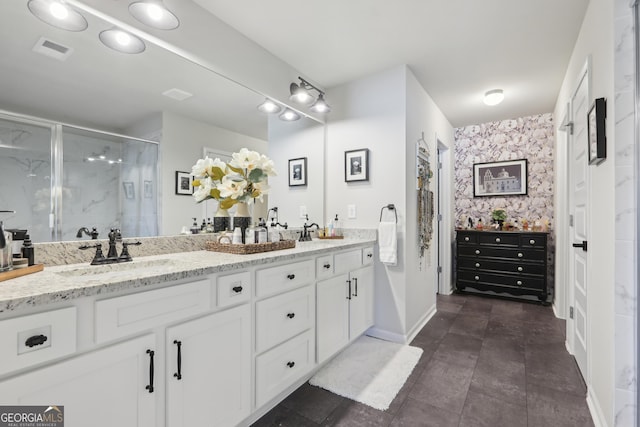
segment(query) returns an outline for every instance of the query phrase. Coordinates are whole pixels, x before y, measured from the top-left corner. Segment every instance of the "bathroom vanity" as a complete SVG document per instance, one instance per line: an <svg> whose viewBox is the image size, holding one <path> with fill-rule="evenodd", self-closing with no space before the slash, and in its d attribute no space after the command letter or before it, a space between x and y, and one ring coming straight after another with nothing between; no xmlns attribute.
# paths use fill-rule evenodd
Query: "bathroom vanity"
<svg viewBox="0 0 640 427"><path fill-rule="evenodd" d="M236 255L199 251L137 258L129 264L96 266L81 264L51 267L40 273L4 282L0 289L0 370L0 402L5 405L63 405L67 426L224 426L249 425L307 380L325 362L373 325L373 239L347 239L327 242L298 242L294 249L251 255Z"/></svg>

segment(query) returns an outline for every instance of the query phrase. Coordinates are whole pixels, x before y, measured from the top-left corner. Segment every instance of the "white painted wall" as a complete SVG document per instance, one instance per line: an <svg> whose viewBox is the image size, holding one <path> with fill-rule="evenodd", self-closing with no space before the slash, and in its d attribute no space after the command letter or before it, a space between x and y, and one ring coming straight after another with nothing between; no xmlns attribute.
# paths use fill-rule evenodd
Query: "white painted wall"
<svg viewBox="0 0 640 427"><path fill-rule="evenodd" d="M327 128L326 211L328 216L338 213L347 228L377 228L382 207L390 203L396 204L398 218L398 266L386 266L376 261L376 294L375 327L370 333L380 337L402 342L407 341L435 309L436 250L433 246L421 265L417 250L417 194L415 185L415 144L423 131L432 152L432 166L437 165L435 138L436 132L445 144L453 144L453 128L405 65L395 67L330 90L327 96L332 99L333 110ZM344 183L344 151L369 148L369 181ZM356 204L357 219L346 219L348 204ZM437 188L434 180L432 190ZM434 234L433 245L437 241Z"/></svg>
<svg viewBox="0 0 640 427"><path fill-rule="evenodd" d="M589 55L592 59L590 96L592 100L599 97L607 97L607 161L597 166L590 166L589 213L589 241L588 264L589 291L588 302L589 324L588 330L589 364L587 379L589 404L597 425L613 426L614 388L614 266L615 256L614 233L614 193L615 186L614 173L616 144L613 129L615 123L613 71L614 55L613 23L614 19L613 2L606 0L591 0L582 25L557 101L554 114L561 121L572 92L577 85L577 78ZM563 165L558 165L558 182L566 183ZM558 217L568 215L563 206L559 206ZM559 197L567 193L567 188L558 187ZM566 159L566 153L560 153L558 159ZM560 267L558 278L565 272ZM560 229L559 234L568 232ZM557 283L561 287L567 283ZM572 322L567 322L569 330Z"/></svg>
<svg viewBox="0 0 640 427"><path fill-rule="evenodd" d="M162 218L160 235L171 235L179 233L183 225L190 225L192 216L201 221L203 209L191 196L175 195L175 171L190 172L193 165L203 154L203 147L217 148L223 151L234 152L244 147L263 153L267 153L267 142L213 126L171 113L165 112L163 116L162 131L162 141L160 145L161 176L162 182L162 199L161 204Z"/></svg>

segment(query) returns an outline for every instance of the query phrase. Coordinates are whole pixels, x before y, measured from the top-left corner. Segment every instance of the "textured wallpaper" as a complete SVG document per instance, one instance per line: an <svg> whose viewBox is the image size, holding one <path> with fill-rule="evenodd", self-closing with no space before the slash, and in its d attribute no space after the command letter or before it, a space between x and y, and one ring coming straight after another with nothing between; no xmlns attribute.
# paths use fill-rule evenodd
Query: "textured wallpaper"
<svg viewBox="0 0 640 427"><path fill-rule="evenodd" d="M553 228L554 159L553 155L554 139L552 113L463 127L455 129L455 199L456 227L464 219L472 217L475 223L480 217L485 224L491 223L491 210L498 208L505 209L509 219L517 219L526 218L532 225L535 220L547 218ZM528 196L481 197L473 198L473 164L479 163L510 160L528 159Z"/></svg>

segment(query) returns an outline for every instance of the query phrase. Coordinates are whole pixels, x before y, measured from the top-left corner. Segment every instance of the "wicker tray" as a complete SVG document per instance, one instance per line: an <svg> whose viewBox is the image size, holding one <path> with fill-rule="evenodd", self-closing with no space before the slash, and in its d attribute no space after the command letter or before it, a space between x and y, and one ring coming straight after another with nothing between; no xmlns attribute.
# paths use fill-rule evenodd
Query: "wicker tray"
<svg viewBox="0 0 640 427"><path fill-rule="evenodd" d="M297 245L295 240L282 240L284 241L275 242L252 244L238 244L220 243L212 241L206 241L205 246L206 250L220 252L235 254L252 254L271 251L293 248Z"/></svg>
<svg viewBox="0 0 640 427"><path fill-rule="evenodd" d="M344 236L319 236L316 238L323 240L341 239L344 239Z"/></svg>

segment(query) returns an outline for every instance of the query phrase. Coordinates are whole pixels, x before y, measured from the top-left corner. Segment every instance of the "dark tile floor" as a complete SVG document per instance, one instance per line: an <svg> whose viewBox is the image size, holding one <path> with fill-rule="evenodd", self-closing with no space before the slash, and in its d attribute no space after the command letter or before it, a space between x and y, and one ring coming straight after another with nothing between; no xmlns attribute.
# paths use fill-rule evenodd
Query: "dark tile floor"
<svg viewBox="0 0 640 427"><path fill-rule="evenodd" d="M429 426L438 427L461 426L514 427L525 426L588 427L593 425L585 400L586 390L574 361L565 348L565 322L554 317L551 308L527 303L467 295L437 296L438 311L410 345L421 347L424 352L416 367L386 412L380 411L307 384L302 386L257 422L253 426L289 426L293 427L316 426Z"/></svg>

